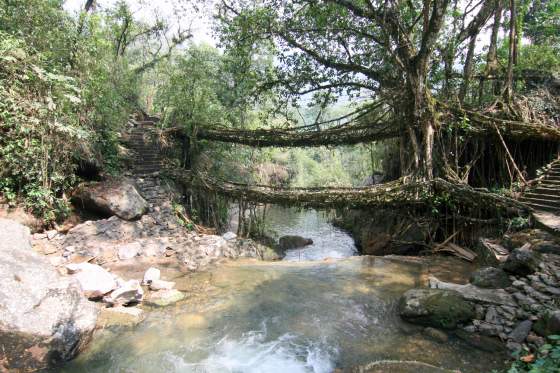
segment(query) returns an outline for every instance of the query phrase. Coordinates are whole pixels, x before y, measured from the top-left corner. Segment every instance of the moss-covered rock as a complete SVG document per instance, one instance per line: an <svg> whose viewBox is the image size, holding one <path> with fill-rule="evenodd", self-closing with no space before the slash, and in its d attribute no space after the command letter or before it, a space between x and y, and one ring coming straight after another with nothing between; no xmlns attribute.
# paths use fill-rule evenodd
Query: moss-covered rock
<svg viewBox="0 0 560 373"><path fill-rule="evenodd" d="M474 285L483 288L491 288L496 289L501 288L505 288L511 285L511 282L508 276L503 269L492 267L484 267L474 272L471 276L470 282Z"/></svg>
<svg viewBox="0 0 560 373"><path fill-rule="evenodd" d="M539 334L543 336L560 335L560 311L556 311L552 312L543 314L539 320L533 325L533 329Z"/></svg>
<svg viewBox="0 0 560 373"><path fill-rule="evenodd" d="M475 316L474 308L472 304L464 300L458 292L452 290L432 289L411 289L404 294L401 299L399 305L399 313L402 318L409 322L434 327L448 329L455 329L458 324L472 320Z"/></svg>

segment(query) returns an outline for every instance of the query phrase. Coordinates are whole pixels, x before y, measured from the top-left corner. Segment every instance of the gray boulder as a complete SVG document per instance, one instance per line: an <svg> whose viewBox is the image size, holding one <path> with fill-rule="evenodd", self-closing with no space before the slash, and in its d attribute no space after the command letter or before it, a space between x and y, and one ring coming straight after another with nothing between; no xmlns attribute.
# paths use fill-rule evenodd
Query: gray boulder
<svg viewBox="0 0 560 373"><path fill-rule="evenodd" d="M455 329L458 324L470 321L475 318L475 313L473 305L463 299L458 292L451 290L429 289L411 289L402 296L399 305L399 314L403 319L412 323L446 329Z"/></svg>
<svg viewBox="0 0 560 373"><path fill-rule="evenodd" d="M295 235L288 235L280 237L279 241L279 245L280 249L285 250L293 249L303 247L308 245L313 244L313 240L299 236Z"/></svg>
<svg viewBox="0 0 560 373"><path fill-rule="evenodd" d="M525 276L532 274L538 270L538 265L540 261L540 254L530 249L531 244L527 244L523 246L512 251L503 265L503 269L508 272L516 275Z"/></svg>
<svg viewBox="0 0 560 373"><path fill-rule="evenodd" d="M71 200L79 207L107 216L115 215L126 220L134 220L139 218L147 212L149 205L139 193L131 180L123 179L118 179L114 178L101 182L94 182L82 184L74 193Z"/></svg>
<svg viewBox="0 0 560 373"><path fill-rule="evenodd" d="M80 288L74 279L61 276L44 257L34 252L31 247L29 229L11 220L0 219L0 284L0 352L0 371L34 371L47 368L59 362L71 359L87 344L95 327L98 311L95 305L82 296Z"/></svg>
<svg viewBox="0 0 560 373"><path fill-rule="evenodd" d="M486 267L478 270L474 272L471 276L470 282L474 285L483 288L495 288L493 289L505 288L511 285L511 282L508 276L503 269L492 267Z"/></svg>
<svg viewBox="0 0 560 373"><path fill-rule="evenodd" d="M532 321L528 320L524 320L517 324L517 326L512 330L508 336L508 338L518 343L522 343L527 337L532 328Z"/></svg>

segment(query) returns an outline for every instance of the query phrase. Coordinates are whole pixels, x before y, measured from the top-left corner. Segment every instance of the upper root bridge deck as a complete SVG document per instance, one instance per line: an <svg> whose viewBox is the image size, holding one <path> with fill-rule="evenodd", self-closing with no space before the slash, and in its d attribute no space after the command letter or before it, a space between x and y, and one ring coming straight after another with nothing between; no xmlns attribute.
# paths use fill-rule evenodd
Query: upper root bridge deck
<svg viewBox="0 0 560 373"><path fill-rule="evenodd" d="M192 134L195 138L200 139L246 145L257 147L301 147L351 145L355 144L389 139L401 136L404 130L402 125L394 120L381 119L379 118L368 123L358 122L324 128L310 126L289 128L259 129L249 130L218 127L214 128L198 127ZM538 124L504 119L459 108L438 104L443 114L441 121L443 126L453 126L458 122L457 129L473 136L496 136L499 130L501 136L513 140L521 140L530 139L560 142L560 128L539 123ZM163 130L167 133L182 132L181 128L176 127ZM466 126L462 124L468 119Z"/></svg>

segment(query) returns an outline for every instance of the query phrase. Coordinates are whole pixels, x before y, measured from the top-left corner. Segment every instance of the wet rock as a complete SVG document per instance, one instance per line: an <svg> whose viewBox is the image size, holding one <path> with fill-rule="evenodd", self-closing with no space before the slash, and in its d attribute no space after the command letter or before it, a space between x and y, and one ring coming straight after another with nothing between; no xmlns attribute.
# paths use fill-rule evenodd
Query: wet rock
<svg viewBox="0 0 560 373"><path fill-rule="evenodd" d="M299 236L293 235L288 235L280 237L279 242L279 247L283 250L295 249L298 248L313 244L313 240Z"/></svg>
<svg viewBox="0 0 560 373"><path fill-rule="evenodd" d="M512 357L514 353L522 349L522 344L514 341L513 340L509 340L508 342L507 340L506 346L509 351L512 352Z"/></svg>
<svg viewBox="0 0 560 373"><path fill-rule="evenodd" d="M530 249L530 244L527 244L522 247L513 250L506 261L503 265L503 269L508 272L516 275L525 276L532 274L539 269L540 255Z"/></svg>
<svg viewBox="0 0 560 373"><path fill-rule="evenodd" d="M527 337L532 327L532 322L529 320L525 320L517 324L517 325L508 336L508 338L517 343L522 343Z"/></svg>
<svg viewBox="0 0 560 373"><path fill-rule="evenodd" d="M534 243L533 249L537 252L544 254L555 254L560 255L560 245L553 241L542 241L535 244Z"/></svg>
<svg viewBox="0 0 560 373"><path fill-rule="evenodd" d="M407 321L414 323L441 328L450 329L456 328L458 324L471 320L475 317L474 308L471 304L464 300L458 292L451 290L429 289L411 289L402 296L399 303L399 313L401 317Z"/></svg>
<svg viewBox="0 0 560 373"><path fill-rule="evenodd" d="M504 350L504 346L502 342L495 338L473 333L459 329L454 332L458 337L470 345L478 349L489 352L499 352Z"/></svg>
<svg viewBox="0 0 560 373"><path fill-rule="evenodd" d="M150 284L149 286L150 290L156 291L161 290L169 290L174 288L175 286L175 282L170 281L158 280L153 280Z"/></svg>
<svg viewBox="0 0 560 373"><path fill-rule="evenodd" d="M495 324L482 321L475 320L476 322L477 329L482 335L489 336L497 336L501 334L504 330L504 327L500 325Z"/></svg>
<svg viewBox="0 0 560 373"><path fill-rule="evenodd" d="M280 260L285 256L285 252L281 249L278 247L262 246L260 252L260 256L261 260L268 261L275 261Z"/></svg>
<svg viewBox="0 0 560 373"><path fill-rule="evenodd" d="M154 280L159 280L161 276L161 274L160 270L154 267L150 267L145 273L143 278L142 285L147 285L151 284Z"/></svg>
<svg viewBox="0 0 560 373"><path fill-rule="evenodd" d="M93 212L99 213L108 216L115 215L126 220L133 220L139 218L148 211L148 203L141 197L133 183L129 180L116 178L101 182L94 182L82 184L75 192L71 199L79 208L85 208Z"/></svg>
<svg viewBox="0 0 560 373"><path fill-rule="evenodd" d="M103 298L103 301L108 304L114 306L121 306L138 303L142 301L144 294L144 292L140 285L139 281L135 280L129 280L116 289L108 295Z"/></svg>
<svg viewBox="0 0 560 373"><path fill-rule="evenodd" d="M0 279L2 286L0 293L0 371L33 371L43 369L62 361L72 359L88 342L94 329L98 311L93 303L89 302L81 293L79 286L74 279L60 276L46 258L34 252L31 247L29 229L13 221L0 219Z"/></svg>
<svg viewBox="0 0 560 373"><path fill-rule="evenodd" d="M358 247L360 247L361 254L374 255L386 255L393 254L404 255L417 253L421 247L421 245L416 244L426 242L434 235L434 225L427 219L407 218L397 211L389 209L370 209L367 211L350 209L343 211L340 217L334 221L336 225L352 233Z"/></svg>
<svg viewBox="0 0 560 373"><path fill-rule="evenodd" d="M534 330L539 334L543 336L560 335L560 311L556 310L558 311L544 313L540 318L534 325Z"/></svg>
<svg viewBox="0 0 560 373"><path fill-rule="evenodd" d="M426 327L428 328L424 328L423 333L434 340L441 343L445 343L448 342L448 335L444 332L440 330L430 327Z"/></svg>
<svg viewBox="0 0 560 373"><path fill-rule="evenodd" d="M429 276L429 282L430 288L437 289L441 289L454 290L460 293L462 298L472 302L499 305L505 305L514 306L516 305L511 295L502 289L483 289L471 284L464 285L444 282L439 280L433 276Z"/></svg>
<svg viewBox="0 0 560 373"><path fill-rule="evenodd" d="M85 262L84 263L67 265L67 269L69 273L74 273L74 277L79 283L84 295L89 298L99 298L115 289L117 284L113 276L103 268L98 265Z"/></svg>
<svg viewBox="0 0 560 373"><path fill-rule="evenodd" d="M483 288L505 288L511 285L511 282L508 276L502 269L493 267L487 267L480 269L473 273L470 280L473 285Z"/></svg>
<svg viewBox="0 0 560 373"><path fill-rule="evenodd" d="M97 326L102 328L116 326L134 326L138 324L143 321L145 317L144 312L142 309L135 307L127 307L119 306L115 307L103 308L100 313L97 322Z"/></svg>
<svg viewBox="0 0 560 373"><path fill-rule="evenodd" d="M139 255L142 249L141 243L135 242L125 244L121 245L118 246L117 253L118 257L120 260L124 260L131 259Z"/></svg>
<svg viewBox="0 0 560 373"><path fill-rule="evenodd" d="M169 306L175 303L184 299L185 298L185 294L175 289L170 290L162 290L150 293L146 300L145 299L145 304L152 306L161 307Z"/></svg>

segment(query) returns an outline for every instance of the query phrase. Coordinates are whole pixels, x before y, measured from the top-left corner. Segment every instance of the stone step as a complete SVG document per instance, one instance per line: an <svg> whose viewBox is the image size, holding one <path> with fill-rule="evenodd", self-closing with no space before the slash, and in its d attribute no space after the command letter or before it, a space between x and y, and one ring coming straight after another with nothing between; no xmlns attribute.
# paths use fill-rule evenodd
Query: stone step
<svg viewBox="0 0 560 373"><path fill-rule="evenodd" d="M558 200L547 199L539 197L534 197L524 196L520 198L520 202L536 204L544 206L556 207L560 210L560 201Z"/></svg>
<svg viewBox="0 0 560 373"><path fill-rule="evenodd" d="M547 179L538 184L540 186L549 186L556 187L560 188L560 181L554 180L549 180Z"/></svg>
<svg viewBox="0 0 560 373"><path fill-rule="evenodd" d="M556 194L550 194L538 192L531 192L524 193L523 197L533 198L537 198L548 200L560 201L560 193L555 195Z"/></svg>
<svg viewBox="0 0 560 373"><path fill-rule="evenodd" d="M531 190L532 193L540 194L553 195L560 195L560 188L554 188L539 186L535 187L537 188Z"/></svg>
<svg viewBox="0 0 560 373"><path fill-rule="evenodd" d="M546 211L555 213L559 211L559 209L555 207L546 206L532 203L524 203L528 206L532 208L537 211Z"/></svg>

